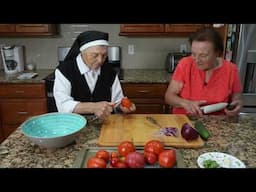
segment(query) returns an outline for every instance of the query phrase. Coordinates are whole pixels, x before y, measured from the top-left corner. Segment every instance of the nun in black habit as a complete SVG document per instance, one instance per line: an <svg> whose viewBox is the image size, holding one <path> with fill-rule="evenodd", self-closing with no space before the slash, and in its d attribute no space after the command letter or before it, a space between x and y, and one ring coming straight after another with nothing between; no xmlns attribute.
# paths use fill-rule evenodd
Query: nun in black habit
<svg viewBox="0 0 256 192"><path fill-rule="evenodd" d="M120 82L116 73L116 72L108 62L107 59L108 33L97 31L87 31L82 33L77 37L63 62L56 68L55 73L54 89L53 92L57 108L59 112L70 112L82 114L93 114L102 119L104 119L114 111L120 111L125 113L129 113L137 110L134 104L129 108L123 108L120 104L121 99L124 97Z"/></svg>

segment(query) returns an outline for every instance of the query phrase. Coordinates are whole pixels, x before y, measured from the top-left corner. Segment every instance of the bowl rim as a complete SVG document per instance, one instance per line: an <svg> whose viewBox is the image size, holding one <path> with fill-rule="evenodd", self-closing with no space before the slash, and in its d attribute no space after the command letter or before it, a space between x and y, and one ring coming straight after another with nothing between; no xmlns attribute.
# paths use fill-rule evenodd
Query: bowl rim
<svg viewBox="0 0 256 192"><path fill-rule="evenodd" d="M82 130L87 124L87 119L83 116L79 114L75 113L61 112L49 112L51 113L40 114L42 115L37 115L30 117L27 119L19 126L21 131L25 136L36 139L50 139L59 138L67 136L70 136L75 134ZM42 137L38 136L30 135L24 132L24 126L29 122L34 120L35 119L46 116L50 116L52 115L67 115L76 116L83 120L84 121L83 123L84 125L80 127L81 128L77 130L68 134L68 135L55 136L51 137Z"/></svg>

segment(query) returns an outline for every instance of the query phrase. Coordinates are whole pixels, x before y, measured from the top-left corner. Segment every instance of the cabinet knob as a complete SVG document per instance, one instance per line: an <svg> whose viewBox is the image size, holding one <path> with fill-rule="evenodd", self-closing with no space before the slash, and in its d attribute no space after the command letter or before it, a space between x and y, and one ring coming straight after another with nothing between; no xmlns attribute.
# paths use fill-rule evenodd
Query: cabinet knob
<svg viewBox="0 0 256 192"><path fill-rule="evenodd" d="M18 112L17 113L17 114L22 115L27 115L29 113L25 111L20 111Z"/></svg>
<svg viewBox="0 0 256 192"><path fill-rule="evenodd" d="M18 90L14 92L17 94L21 94L26 93L24 91L20 91Z"/></svg>
<svg viewBox="0 0 256 192"><path fill-rule="evenodd" d="M141 93L149 93L151 91L147 90L141 90L137 92Z"/></svg>

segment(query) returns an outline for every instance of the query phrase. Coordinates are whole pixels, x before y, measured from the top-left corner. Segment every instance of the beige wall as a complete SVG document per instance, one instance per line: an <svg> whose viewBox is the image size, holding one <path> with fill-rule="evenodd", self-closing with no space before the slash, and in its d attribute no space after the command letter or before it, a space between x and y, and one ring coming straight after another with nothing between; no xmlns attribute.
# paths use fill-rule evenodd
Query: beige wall
<svg viewBox="0 0 256 192"><path fill-rule="evenodd" d="M168 52L180 50L180 44L186 44L189 51L190 47L187 38L161 37L129 37L119 36L119 24L60 24L60 33L57 37L43 38L0 38L0 44L23 45L25 46L26 59L26 63L35 62L37 63L37 68L44 69L52 69L56 67L58 62L57 59L57 47L62 46L71 46L73 41L79 33L88 30L99 30L104 31L109 33L109 41L112 46L121 46L122 50L122 59L121 63L123 68L128 69L132 69L136 68L141 69L145 68L150 69L164 69L165 58ZM130 44L134 45L135 55L128 55L128 45Z"/></svg>

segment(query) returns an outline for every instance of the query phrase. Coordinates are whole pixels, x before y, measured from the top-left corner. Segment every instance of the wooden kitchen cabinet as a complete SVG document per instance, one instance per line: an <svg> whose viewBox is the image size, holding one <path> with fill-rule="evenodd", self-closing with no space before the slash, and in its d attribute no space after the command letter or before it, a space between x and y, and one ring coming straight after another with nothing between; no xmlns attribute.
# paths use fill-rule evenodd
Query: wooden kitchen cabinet
<svg viewBox="0 0 256 192"><path fill-rule="evenodd" d="M42 114L47 112L47 105L46 98L45 87L44 83L33 83L29 84L25 83L24 84L20 83L2 83L0 86L0 110L1 126L0 124L2 136L5 140L16 128L28 118L33 116Z"/></svg>
<svg viewBox="0 0 256 192"><path fill-rule="evenodd" d="M56 24L0 24L0 36L11 36L15 37L18 36L26 36L30 37L37 36L50 36L57 35L58 32Z"/></svg>
<svg viewBox="0 0 256 192"><path fill-rule="evenodd" d="M164 24L121 24L120 27L120 35L129 35L142 34L140 35L147 34L154 34L163 33L165 29L165 28Z"/></svg>
<svg viewBox="0 0 256 192"><path fill-rule="evenodd" d="M205 26L205 24L121 24L120 27L120 35L127 36L186 36L193 32L195 32L199 29Z"/></svg>
<svg viewBox="0 0 256 192"><path fill-rule="evenodd" d="M188 36L192 33L193 33L206 26L205 24L165 24L165 32L168 33L172 33L173 35L182 36Z"/></svg>
<svg viewBox="0 0 256 192"><path fill-rule="evenodd" d="M1 124L0 125L0 143L4 140L4 136L2 131Z"/></svg>
<svg viewBox="0 0 256 192"><path fill-rule="evenodd" d="M166 83L122 83L122 86L125 97L126 95L133 102L135 103L136 107L136 112L134 113L141 114L161 114L166 113L168 112L168 108L164 101L164 97L168 84Z"/></svg>
<svg viewBox="0 0 256 192"><path fill-rule="evenodd" d="M121 24L120 27L120 31L119 35L124 36L171 36L176 37L189 36L190 34L195 32L201 28L208 26L212 26L212 24ZM222 37L223 37L227 34L225 33L227 25L223 26L219 28L215 28L221 33Z"/></svg>

